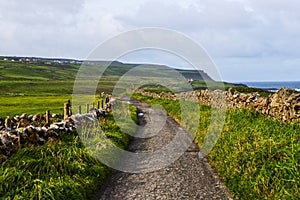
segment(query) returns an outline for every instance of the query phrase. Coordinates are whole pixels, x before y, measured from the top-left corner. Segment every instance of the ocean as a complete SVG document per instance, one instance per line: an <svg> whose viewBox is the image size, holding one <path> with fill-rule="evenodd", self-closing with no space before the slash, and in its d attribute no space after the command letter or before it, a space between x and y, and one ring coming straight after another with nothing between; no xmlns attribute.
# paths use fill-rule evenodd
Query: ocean
<svg viewBox="0 0 300 200"><path fill-rule="evenodd" d="M286 88L293 89L297 91L300 91L300 81L282 81L278 82L240 82L243 84L247 85L249 87L259 88L274 92L278 91L281 88Z"/></svg>

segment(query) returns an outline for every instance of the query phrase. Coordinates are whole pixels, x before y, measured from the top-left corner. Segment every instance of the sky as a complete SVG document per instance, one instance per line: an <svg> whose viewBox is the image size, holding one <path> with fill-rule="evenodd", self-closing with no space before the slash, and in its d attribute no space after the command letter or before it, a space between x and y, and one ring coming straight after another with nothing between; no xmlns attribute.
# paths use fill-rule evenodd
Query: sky
<svg viewBox="0 0 300 200"><path fill-rule="evenodd" d="M92 51L105 41L123 32L146 27L156 27L174 30L186 35L204 48L214 62L223 80L232 82L259 81L298 81L300 77L300 4L299 0L183 0L132 0L128 1L112 0L31 0L24 1L17 0L0 0L0 55L9 56L29 56L86 59ZM164 52L144 50L122 57L120 61L139 63L157 63L182 68L187 67L182 59Z"/></svg>

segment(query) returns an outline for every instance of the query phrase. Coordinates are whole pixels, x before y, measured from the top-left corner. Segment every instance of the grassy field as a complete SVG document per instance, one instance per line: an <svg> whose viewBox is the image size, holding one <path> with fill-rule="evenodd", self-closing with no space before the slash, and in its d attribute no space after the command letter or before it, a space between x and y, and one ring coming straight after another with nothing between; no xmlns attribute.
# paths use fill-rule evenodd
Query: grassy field
<svg viewBox="0 0 300 200"><path fill-rule="evenodd" d="M15 80L11 81L3 80L1 81L0 82L0 94L1 96L8 95L17 95L21 96L38 95L56 95L71 94L73 89L74 80L66 81L55 80L49 81L44 81L26 80L20 81L22 80Z"/></svg>
<svg viewBox="0 0 300 200"><path fill-rule="evenodd" d="M233 196L237 199L298 199L300 195L300 124L287 124L273 119L267 118L256 112L243 109L228 110L222 133L217 143L211 152L209 153L208 158L211 164L222 178ZM211 109L207 106L200 106L200 121L195 141L201 148L210 122ZM135 97L151 104L161 104L171 116L180 121L180 111L178 111L179 105L177 101L155 99L148 97L143 97L139 95L135 95Z"/></svg>
<svg viewBox="0 0 300 200"><path fill-rule="evenodd" d="M80 138L75 133L68 135L62 135L58 141L51 141L41 146L34 146L21 149L11 157L7 159L4 163L0 164L0 199L87 199L92 197L95 192L104 182L111 172L111 169L99 162L85 147L82 143ZM100 120L101 128L109 139L117 146L123 149L126 148L130 140L130 136L121 131L115 122L112 115L108 115L105 119ZM130 107L130 114L132 119L137 123L136 107Z"/></svg>
<svg viewBox="0 0 300 200"><path fill-rule="evenodd" d="M24 113L32 114L43 113L47 110L49 110L53 113L63 113L63 104L71 97L74 79L78 68L79 67L74 65L62 66L23 63L6 61L0 61L0 116L3 117L17 115Z"/></svg>
<svg viewBox="0 0 300 200"><path fill-rule="evenodd" d="M21 115L23 113L32 114L45 113L46 110L50 110L52 114L53 113L63 113L63 108L64 104L67 100L71 98L72 97L67 95L47 96L48 95L40 96L30 96L10 95L6 95L4 96L0 96L0 116L4 117L9 116Z"/></svg>
<svg viewBox="0 0 300 200"><path fill-rule="evenodd" d="M35 65L5 61L0 61L0 117L19 115L23 113L32 114L36 114L45 113L46 110L50 110L53 113L63 113L63 106L66 101L72 98L72 94L76 75L79 66L70 65L66 66ZM112 91L116 81L118 80L118 76L103 76L99 82L95 97L102 92L109 93Z"/></svg>
<svg viewBox="0 0 300 200"><path fill-rule="evenodd" d="M78 70L80 66L72 64L51 65L39 63L34 64L28 63L23 63L0 60L0 116L3 117L26 113L30 114L43 113L47 110L49 110L53 113L62 113L63 104L66 100L70 99L73 92L74 83ZM105 71L104 74L99 81L96 92L96 96L103 92L108 93L112 93L116 83L122 75L137 65L135 64L124 64L117 62L113 62L112 66ZM146 77L150 74L157 76L155 80L161 80L164 82L168 82L167 78L160 77L159 72L150 68L139 70L137 76L128 76L127 79L135 84L139 81L135 81L138 76L145 76L143 80L153 80L153 77ZM257 89L253 89L247 88L242 85L236 85L228 83L224 83L225 89L232 87L239 91L251 92L258 91ZM190 85L196 89L206 89L206 81L195 81ZM173 81L169 85L180 90L188 89L183 85ZM152 89L159 91L166 91L164 88L154 85ZM120 86L126 88L128 88L132 86L125 83ZM210 85L217 87L219 83L210 82ZM182 71L186 75L192 72ZM87 87L85 91L90 90ZM94 76L92 72L90 76ZM137 80L142 80L141 77Z"/></svg>

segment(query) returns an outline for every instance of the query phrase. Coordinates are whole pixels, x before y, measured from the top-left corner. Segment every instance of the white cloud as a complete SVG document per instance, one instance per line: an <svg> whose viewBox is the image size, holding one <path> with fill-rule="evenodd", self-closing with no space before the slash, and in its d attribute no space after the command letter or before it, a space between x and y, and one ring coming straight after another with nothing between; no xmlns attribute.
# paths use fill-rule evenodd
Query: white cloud
<svg viewBox="0 0 300 200"><path fill-rule="evenodd" d="M43 1L43 2L31 0L26 2L12 1L5 3L2 2L0 6L1 20L0 24L3 29L0 33L0 40L3 41L0 47L0 54L21 55L32 55L58 57L70 57L85 58L91 50L95 48L99 43L108 37L119 32L123 27L114 19L114 15L107 9L99 4L99 1L84 1L80 0L72 1Z"/></svg>
<svg viewBox="0 0 300 200"><path fill-rule="evenodd" d="M173 28L185 31L194 31L212 28L218 30L218 29L231 28L237 26L247 26L252 19L248 18L248 14L245 10L242 4L234 2L218 1L218 3L215 1L196 1L184 4L184 7L176 1L169 2L153 0L155 1L148 1L141 5L140 6L136 13L121 15L120 14L119 19L130 26L136 27L137 26L149 26Z"/></svg>
<svg viewBox="0 0 300 200"><path fill-rule="evenodd" d="M65 57L84 58L100 43L117 34L127 30L150 26L167 28L182 32L204 46L217 62L225 80L235 79L239 76L249 79L243 72L247 71L251 74L255 74L255 64L266 71L271 69L279 74L283 66L293 70L300 65L300 14L299 10L300 6L298 0L288 0L284 1L276 0L187 0L183 1L175 0L160 1L156 0L133 0L129 1L107 0L46 0L42 1L36 0L21 1L11 0L9 1L0 1L0 55L27 55ZM282 78L289 79L289 75L283 74ZM293 77L300 75L294 72ZM239 65L241 70L236 70ZM161 62L167 62L163 58Z"/></svg>

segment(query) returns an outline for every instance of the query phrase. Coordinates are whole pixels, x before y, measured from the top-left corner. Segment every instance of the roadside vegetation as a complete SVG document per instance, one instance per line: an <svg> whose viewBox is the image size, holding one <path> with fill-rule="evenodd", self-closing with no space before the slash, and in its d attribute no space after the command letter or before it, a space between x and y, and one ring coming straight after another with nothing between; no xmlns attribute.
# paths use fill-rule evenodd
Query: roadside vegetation
<svg viewBox="0 0 300 200"><path fill-rule="evenodd" d="M254 111L243 109L228 110L224 127L221 135L217 143L208 156L209 162L223 179L233 196L237 199L297 199L300 195L300 124L288 124L264 116ZM162 105L168 114L180 122L180 114L178 101L156 99L135 94L134 97L153 105L158 104ZM210 121L210 116L211 110L209 106L200 106L200 121L197 134L194 141L201 147L205 137Z"/></svg>
<svg viewBox="0 0 300 200"><path fill-rule="evenodd" d="M48 142L44 145L27 147L20 150L0 165L0 195L1 199L90 199L98 188L103 184L105 180L110 174L112 170L98 161L85 147L80 138L75 131L73 134L65 135L61 135L58 140ZM109 139L118 147L125 149L130 142L130 136L122 132L114 120L111 113L107 117L100 119L101 128ZM136 107L130 106L130 117L137 123Z"/></svg>

